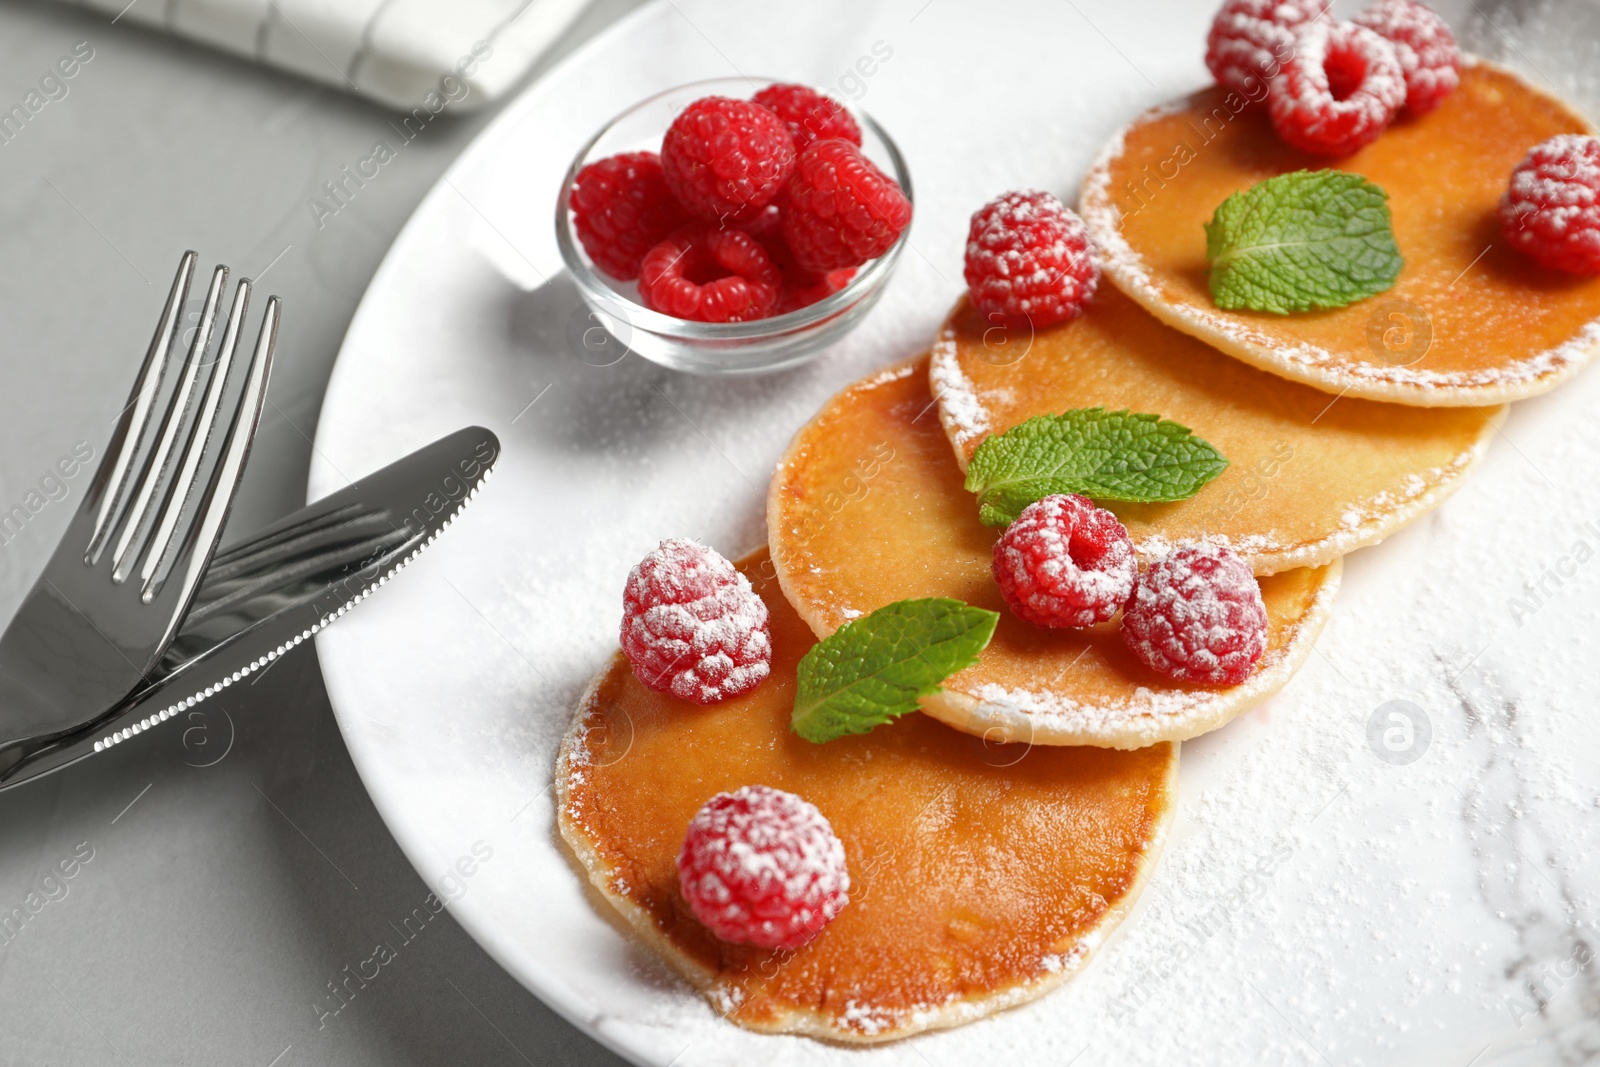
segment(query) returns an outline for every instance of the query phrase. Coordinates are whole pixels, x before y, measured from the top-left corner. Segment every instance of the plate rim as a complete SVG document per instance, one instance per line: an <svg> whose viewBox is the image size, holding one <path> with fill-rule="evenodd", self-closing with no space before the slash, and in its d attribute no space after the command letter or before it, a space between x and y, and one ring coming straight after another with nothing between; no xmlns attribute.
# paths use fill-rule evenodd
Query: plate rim
<svg viewBox="0 0 1600 1067"><path fill-rule="evenodd" d="M670 0L648 0L590 38L511 97L444 170L413 209L365 287L336 353L322 397L312 448L314 457L323 453L328 442L330 420L323 418L330 397L349 384L344 380L354 373L344 355L376 305L375 292L385 287L425 227L425 216L433 214L456 178L472 169L477 160L551 85L610 46L616 37L628 35L637 23L660 17ZM632 1063L644 1065L656 1062L649 1048L625 1041L622 1035L594 1026L586 1002L532 956L518 955L495 934L490 920L468 902L470 894L446 905L453 919L504 972L588 1039ZM426 845L398 810L391 808L395 800L374 784L375 776L364 767L371 754L353 742L345 719L352 712L340 709L341 670L324 631L314 636L318 667L333 715L351 762L384 826L420 879L427 885ZM309 504L327 494L314 462L307 475L306 498ZM356 477L371 473L361 469Z"/></svg>

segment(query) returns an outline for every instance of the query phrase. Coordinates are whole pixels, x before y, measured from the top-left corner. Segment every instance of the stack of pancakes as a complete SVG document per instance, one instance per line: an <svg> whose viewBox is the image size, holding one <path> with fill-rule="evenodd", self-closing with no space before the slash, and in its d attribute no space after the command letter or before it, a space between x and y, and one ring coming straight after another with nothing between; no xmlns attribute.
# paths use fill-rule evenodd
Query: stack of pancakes
<svg viewBox="0 0 1600 1067"><path fill-rule="evenodd" d="M1216 728L1279 692L1305 660L1331 610L1344 553L1373 544L1443 501L1479 461L1511 401L1551 389L1586 363L1600 344L1600 280L1553 275L1499 242L1495 208L1511 171L1531 146L1557 134L1591 132L1582 117L1505 70L1469 60L1459 88L1432 114L1398 123L1374 144L1337 163L1386 189L1404 269L1391 291L1340 309L1284 316L1216 309L1207 290L1204 223L1226 196L1276 174L1328 165L1284 146L1259 110L1230 111L1216 88L1143 115L1105 148L1079 197L1108 279L1076 320L1029 334L994 327L963 299L947 319L931 351L846 388L798 433L773 477L768 504L769 546L740 563L771 612L773 675L755 692L710 708L692 707L641 687L620 654L584 697L556 768L561 831L595 886L638 933L705 991L720 1014L751 1028L865 1043L960 1023L1037 996L1074 973L1130 906L1157 855L1173 809L1179 741ZM983 526L962 472L979 443L1036 415L1094 406L1156 413L1189 427L1230 459L1230 466L1189 501L1112 505L1145 558L1198 538L1226 543L1255 570L1269 616L1269 643L1251 678L1234 688L1180 684L1145 667L1123 645L1114 622L1086 630L1044 630L1006 610L989 568L997 530ZM852 878L851 903L817 939L793 953L723 943L702 928L680 896L674 862L688 821L710 796L751 783L792 791L818 806L843 840ZM867 734L814 745L789 731L796 661L820 638L890 602L944 596L1001 612L997 632L977 664L951 677L922 710Z"/></svg>

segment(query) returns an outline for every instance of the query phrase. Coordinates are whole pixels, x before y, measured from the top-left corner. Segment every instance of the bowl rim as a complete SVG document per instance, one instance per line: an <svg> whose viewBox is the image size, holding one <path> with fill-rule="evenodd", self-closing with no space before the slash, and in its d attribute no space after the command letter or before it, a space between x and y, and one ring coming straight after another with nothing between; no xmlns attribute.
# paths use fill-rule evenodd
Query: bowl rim
<svg viewBox="0 0 1600 1067"><path fill-rule="evenodd" d="M885 253L863 265L845 287L815 303L783 314L741 322L712 323L683 319L652 310L612 288L583 251L574 231L569 197L577 176L600 141L626 118L668 96L692 89L737 83L762 88L775 84L799 84L753 76L725 76L677 84L637 101L605 122L579 149L565 175L558 195L555 214L556 238L563 262L585 297L600 303L606 313L620 317L629 328L684 340L730 342L760 340L798 332L837 316L885 281L909 242L910 223ZM851 106L851 115L881 143L893 177L914 209L915 201L909 169L897 143L868 112Z"/></svg>

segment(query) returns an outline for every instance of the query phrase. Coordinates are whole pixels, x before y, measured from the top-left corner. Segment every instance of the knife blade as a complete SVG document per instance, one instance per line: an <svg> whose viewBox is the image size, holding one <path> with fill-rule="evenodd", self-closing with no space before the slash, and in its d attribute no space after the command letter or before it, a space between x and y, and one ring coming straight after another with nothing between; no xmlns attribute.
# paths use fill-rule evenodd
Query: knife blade
<svg viewBox="0 0 1600 1067"><path fill-rule="evenodd" d="M177 636L157 666L127 697L86 725L44 741L0 775L2 791L136 737L262 669L340 617L416 558L478 493L501 453L497 437L483 427L467 427L443 438L278 521L246 541L215 554Z"/></svg>

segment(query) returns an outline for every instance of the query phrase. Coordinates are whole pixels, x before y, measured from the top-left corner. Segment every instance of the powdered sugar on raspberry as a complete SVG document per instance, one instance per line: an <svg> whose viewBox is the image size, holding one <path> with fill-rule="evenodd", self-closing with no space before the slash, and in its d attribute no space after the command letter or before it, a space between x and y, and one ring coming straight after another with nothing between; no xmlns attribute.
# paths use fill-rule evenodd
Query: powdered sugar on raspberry
<svg viewBox="0 0 1600 1067"><path fill-rule="evenodd" d="M1567 210L1594 205L1597 199L1594 189L1600 186L1600 139L1588 135L1568 134L1553 137L1530 150L1529 158L1537 163L1560 168L1559 175L1532 170L1520 170L1514 177L1513 188L1529 197Z"/></svg>
<svg viewBox="0 0 1600 1067"><path fill-rule="evenodd" d="M847 904L850 885L843 844L818 808L796 795L762 785L750 785L731 793L719 793L706 803L691 821L677 862L681 890L698 919L725 941L794 950L814 938Z"/></svg>
<svg viewBox="0 0 1600 1067"><path fill-rule="evenodd" d="M1220 84L1258 100L1262 81L1269 81L1276 76L1282 63L1292 52L1295 29L1317 17L1325 5L1317 0L1227 0L1215 16L1207 38L1206 65Z"/></svg>
<svg viewBox="0 0 1600 1067"><path fill-rule="evenodd" d="M751 690L770 673L771 646L766 605L727 559L694 541L676 539L664 541L631 570L625 591L621 644L639 680L649 688L702 704L711 704Z"/></svg>
<svg viewBox="0 0 1600 1067"><path fill-rule="evenodd" d="M1295 36L1295 53L1285 63L1279 77L1272 81L1267 99L1274 128L1287 143L1305 152L1334 156L1348 155L1377 139L1392 121L1406 100L1406 85L1396 46L1368 28L1351 23L1332 23L1322 19L1300 27Z"/></svg>
<svg viewBox="0 0 1600 1067"><path fill-rule="evenodd" d="M1050 193L1039 191L1009 192L989 202L972 215L965 253L964 275L974 304L989 321L1039 329L1073 318L1093 295L1099 281L1099 267L1092 241L1081 219Z"/></svg>
<svg viewBox="0 0 1600 1067"><path fill-rule="evenodd" d="M1378 0L1357 15L1352 22L1370 29L1394 44L1402 69L1407 90L1406 107L1411 114L1423 114L1433 110L1459 85L1460 52L1453 34L1440 15L1416 0Z"/></svg>
<svg viewBox="0 0 1600 1067"><path fill-rule="evenodd" d="M1078 494L1060 494L1044 498L1026 507L995 544L992 559L993 574L1007 604L1021 619L1042 627L1088 627L1111 619L1133 593L1138 571L1132 543L1118 518Z"/></svg>
<svg viewBox="0 0 1600 1067"><path fill-rule="evenodd" d="M1570 134L1553 137L1534 147L1514 170L1500 208L1501 226L1508 242L1548 267L1578 274L1600 273L1600 137Z"/></svg>
<svg viewBox="0 0 1600 1067"><path fill-rule="evenodd" d="M1213 544L1202 543L1183 547L1149 566L1140 577L1138 588L1123 618L1121 630L1127 646L1150 668L1181 681L1234 686L1246 680L1266 649L1268 620L1260 589L1250 570L1232 550Z"/></svg>

